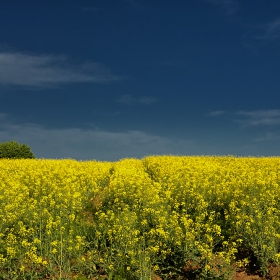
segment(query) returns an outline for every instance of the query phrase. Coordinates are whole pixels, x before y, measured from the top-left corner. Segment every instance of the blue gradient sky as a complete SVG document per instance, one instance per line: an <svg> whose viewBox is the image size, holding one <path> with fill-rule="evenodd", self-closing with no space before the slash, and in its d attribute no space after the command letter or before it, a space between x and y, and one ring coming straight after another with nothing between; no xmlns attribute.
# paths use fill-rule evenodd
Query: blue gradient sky
<svg viewBox="0 0 280 280"><path fill-rule="evenodd" d="M198 155L280 156L280 1L202 0L189 1L151 0L96 0L14 1L1 1L0 18L0 142L13 140L30 145L36 157L51 158L72 158L80 160L96 159L113 161L126 157L142 157L153 154Z"/></svg>

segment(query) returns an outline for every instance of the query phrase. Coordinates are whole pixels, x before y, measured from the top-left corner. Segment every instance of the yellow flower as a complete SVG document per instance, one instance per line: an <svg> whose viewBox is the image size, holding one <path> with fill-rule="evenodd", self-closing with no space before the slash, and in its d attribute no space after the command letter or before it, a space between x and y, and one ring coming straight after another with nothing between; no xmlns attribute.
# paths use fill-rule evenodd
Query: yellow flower
<svg viewBox="0 0 280 280"><path fill-rule="evenodd" d="M54 254L56 254L58 252L56 248L54 248L50 251Z"/></svg>

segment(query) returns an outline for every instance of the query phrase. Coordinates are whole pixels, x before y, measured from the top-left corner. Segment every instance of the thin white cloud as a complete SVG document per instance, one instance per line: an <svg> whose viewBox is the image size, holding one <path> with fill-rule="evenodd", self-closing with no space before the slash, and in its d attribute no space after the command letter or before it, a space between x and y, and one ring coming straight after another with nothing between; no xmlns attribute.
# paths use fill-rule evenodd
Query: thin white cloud
<svg viewBox="0 0 280 280"><path fill-rule="evenodd" d="M266 23L254 25L251 25L248 29L248 30L244 36L244 40L243 45L253 53L256 54L260 53L259 52L259 48L265 46L278 40L279 40L280 36L280 17L278 17Z"/></svg>
<svg viewBox="0 0 280 280"><path fill-rule="evenodd" d="M4 113L0 113L0 121L5 119L9 116L8 115Z"/></svg>
<svg viewBox="0 0 280 280"><path fill-rule="evenodd" d="M272 132L268 132L263 135L254 139L255 142L273 141L279 141L280 139L280 134L279 134Z"/></svg>
<svg viewBox="0 0 280 280"><path fill-rule="evenodd" d="M207 0L205 1L213 4L221 9L228 15L233 15L238 9L238 2L234 0Z"/></svg>
<svg viewBox="0 0 280 280"><path fill-rule="evenodd" d="M150 97L145 97L135 98L128 94L124 94L126 95L121 95L117 100L117 102L122 103L128 105L133 105L138 103L139 104L143 104L147 105L156 102L157 99Z"/></svg>
<svg viewBox="0 0 280 280"><path fill-rule="evenodd" d="M280 37L280 18L278 18L276 19L271 21L259 27L260 31L259 34L256 35L256 39L263 40L274 40Z"/></svg>
<svg viewBox="0 0 280 280"><path fill-rule="evenodd" d="M114 161L126 157L136 157L140 158L152 154L171 154L188 153L194 148L194 142L182 139L173 139L140 131L135 131L114 132L91 129L70 128L64 129L47 129L42 126L33 124L18 124L11 122L6 118L2 123L0 120L0 137L1 141L6 141L15 140L20 143L24 143L30 146L36 157L49 158L72 158L80 160L89 160L93 159Z"/></svg>
<svg viewBox="0 0 280 280"><path fill-rule="evenodd" d="M111 74L109 70L103 65L96 63L89 63L89 62L77 64L62 56L57 56L42 54L44 55L33 55L16 52L12 53L6 52L2 52L0 55L0 85L14 86L35 87L43 88L54 87L62 84L71 83L104 83L114 81L120 79L118 76Z"/></svg>
<svg viewBox="0 0 280 280"><path fill-rule="evenodd" d="M208 116L215 117L215 116L219 116L225 114L225 111L221 110L215 110L217 111L213 111L208 114Z"/></svg>
<svg viewBox="0 0 280 280"><path fill-rule="evenodd" d="M117 102L125 104L130 105L134 102L134 100L131 95L121 95L117 100Z"/></svg>
<svg viewBox="0 0 280 280"><path fill-rule="evenodd" d="M276 109L272 110L266 110L246 111L240 111L236 113L239 116L243 117L243 119L235 120L240 123L245 127L252 126L273 126L280 125L280 110Z"/></svg>

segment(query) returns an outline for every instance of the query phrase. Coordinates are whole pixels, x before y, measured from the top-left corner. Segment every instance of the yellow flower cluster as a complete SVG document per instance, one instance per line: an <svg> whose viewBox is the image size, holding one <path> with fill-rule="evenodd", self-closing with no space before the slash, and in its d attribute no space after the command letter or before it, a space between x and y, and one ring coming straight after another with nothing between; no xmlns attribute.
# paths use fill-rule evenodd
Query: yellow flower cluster
<svg viewBox="0 0 280 280"><path fill-rule="evenodd" d="M67 278L76 273L94 277L99 273L105 273L109 275L119 275L124 278L151 279L154 272L167 277L177 273L185 266L192 263L200 277L211 278L230 279L232 265L243 266L257 259L256 264L265 272L269 262L280 263L280 158L221 157L207 156L194 157L180 156L151 156L141 159L123 159L117 162L100 162L94 161L80 162L73 160L0 160L0 278L9 279L7 275L16 273L23 278L27 275L41 273L41 277L48 275Z"/></svg>
<svg viewBox="0 0 280 280"><path fill-rule="evenodd" d="M0 278L5 280L5 272L8 276L12 271L20 275L37 271L56 270L61 271L69 266L72 259L84 251L85 241L83 229L80 225L81 214L87 200L91 199L98 191L103 182L108 176L112 163L90 162L79 162L72 160L17 160L1 159L0 165Z"/></svg>

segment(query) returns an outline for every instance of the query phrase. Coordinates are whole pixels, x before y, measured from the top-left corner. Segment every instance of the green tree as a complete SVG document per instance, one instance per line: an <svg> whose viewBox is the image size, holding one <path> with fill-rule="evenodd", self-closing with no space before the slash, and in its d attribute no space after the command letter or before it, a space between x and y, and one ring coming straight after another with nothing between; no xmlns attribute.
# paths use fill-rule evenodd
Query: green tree
<svg viewBox="0 0 280 280"><path fill-rule="evenodd" d="M24 158L35 158L35 157L29 146L25 144L20 144L16 141L11 140L13 141L0 143L0 158L13 158L17 159Z"/></svg>

